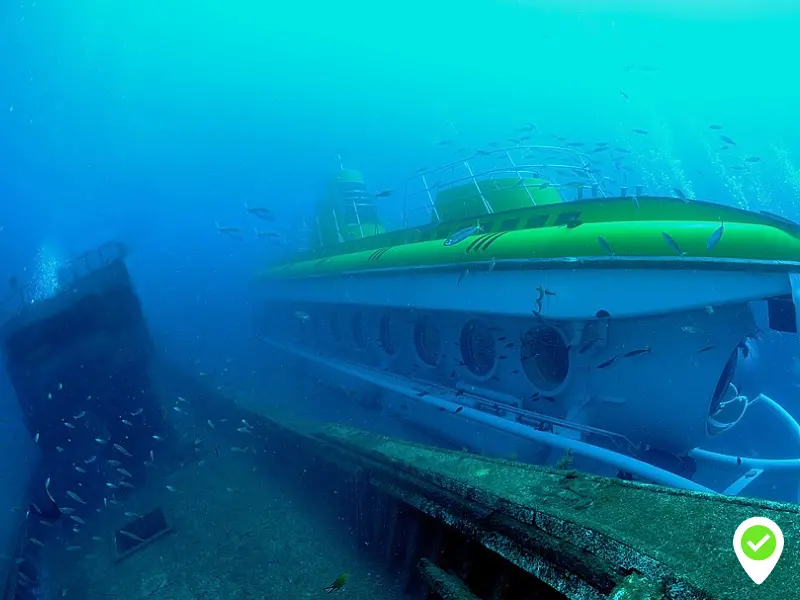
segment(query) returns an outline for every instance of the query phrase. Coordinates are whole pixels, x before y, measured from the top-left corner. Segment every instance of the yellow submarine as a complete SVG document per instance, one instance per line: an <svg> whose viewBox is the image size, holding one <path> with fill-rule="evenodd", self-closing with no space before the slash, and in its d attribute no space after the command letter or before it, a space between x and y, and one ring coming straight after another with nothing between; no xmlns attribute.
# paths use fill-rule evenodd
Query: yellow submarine
<svg viewBox="0 0 800 600"><path fill-rule="evenodd" d="M800 271L800 226L775 215L701 201L647 194L640 186L611 191L587 154L571 147L515 146L482 151L409 178L402 193L372 193L358 171L341 169L331 177L309 221L306 246L260 273L270 322L265 340L293 370L298 387L324 381L342 391L341 403L357 393L370 396L385 418L422 430L459 447L549 465L568 453L581 470L689 489L741 494L759 478L792 488L795 500L800 459L771 460L709 451L703 447L724 438L733 427L746 427L747 408L758 401L772 409L780 434L800 436L800 427L777 402L763 395L744 396L731 381L757 330L752 303L767 302L770 329L797 333L791 274ZM384 219L390 204L400 216L393 227ZM368 410L351 402L350 410Z"/></svg>

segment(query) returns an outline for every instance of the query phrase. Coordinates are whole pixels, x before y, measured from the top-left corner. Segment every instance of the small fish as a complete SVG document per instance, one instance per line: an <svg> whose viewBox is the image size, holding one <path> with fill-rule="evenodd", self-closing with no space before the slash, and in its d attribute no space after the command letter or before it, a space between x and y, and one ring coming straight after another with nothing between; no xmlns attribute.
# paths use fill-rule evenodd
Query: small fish
<svg viewBox="0 0 800 600"><path fill-rule="evenodd" d="M463 410L463 406L458 406L454 411L455 414L459 413Z"/></svg>
<svg viewBox="0 0 800 600"><path fill-rule="evenodd" d="M122 419L121 422L126 425L129 426L133 426L133 423L125 419Z"/></svg>
<svg viewBox="0 0 800 600"><path fill-rule="evenodd" d="M737 146L736 142L729 137L721 134L720 138L723 142L732 146Z"/></svg>
<svg viewBox="0 0 800 600"><path fill-rule="evenodd" d="M69 428L70 429L75 429L75 425L69 422L64 422L65 427Z"/></svg>
<svg viewBox="0 0 800 600"><path fill-rule="evenodd" d="M722 128L722 126L715 124L711 124L710 126L709 124L709 129L714 130L721 130Z"/></svg>
<svg viewBox="0 0 800 600"><path fill-rule="evenodd" d="M95 442L101 445L105 445L108 441L108 440L100 438L95 438Z"/></svg>
<svg viewBox="0 0 800 600"><path fill-rule="evenodd" d="M67 495L73 500L81 504L87 504L82 498L75 493L71 491L66 491Z"/></svg>
<svg viewBox="0 0 800 600"><path fill-rule="evenodd" d="M153 435L152 438L153 439L157 441L162 441L165 439L161 436L157 435Z"/></svg>
<svg viewBox="0 0 800 600"><path fill-rule="evenodd" d="M466 267L460 274L457 280L457 287L460 287L461 282L470 274L470 269Z"/></svg>
<svg viewBox="0 0 800 600"><path fill-rule="evenodd" d="M615 356L599 364L596 368L599 369L603 369L610 366L616 361L617 357Z"/></svg>
<svg viewBox="0 0 800 600"><path fill-rule="evenodd" d="M649 133L648 131L643 129L636 128L631 130L634 133L641 135L648 135Z"/></svg>
<svg viewBox="0 0 800 600"><path fill-rule="evenodd" d="M81 411L72 417L76 420L78 420L82 418L86 415L86 413L85 411Z"/></svg>
<svg viewBox="0 0 800 600"><path fill-rule="evenodd" d="M77 545L69 545L71 546L66 546L65 550L70 552L77 551L81 549L81 546Z"/></svg>
<svg viewBox="0 0 800 600"><path fill-rule="evenodd" d="M153 450L150 450L149 454L151 463L154 462L154 454Z"/></svg>
<svg viewBox="0 0 800 600"><path fill-rule="evenodd" d="M340 590L347 584L349 577L348 573L342 573L328 586L322 589L328 593Z"/></svg>
<svg viewBox="0 0 800 600"><path fill-rule="evenodd" d="M140 408L130 414L133 416L139 416L137 415L143 414L142 413L144 409L142 408Z"/></svg>
<svg viewBox="0 0 800 600"><path fill-rule="evenodd" d="M607 240L606 239L598 235L597 240L601 248L610 256L614 258L615 254Z"/></svg>
<svg viewBox="0 0 800 600"><path fill-rule="evenodd" d="M95 454L88 459L84 460L85 465L86 464L90 464L96 461L97 457Z"/></svg>
<svg viewBox="0 0 800 600"><path fill-rule="evenodd" d="M111 489L118 489L119 486L116 484L112 482L106 482L106 486Z"/></svg>
<svg viewBox="0 0 800 600"><path fill-rule="evenodd" d="M661 232L662 237L668 246L676 253L680 256L684 256L687 254L682 251L674 239L670 235L665 232Z"/></svg>
<svg viewBox="0 0 800 600"><path fill-rule="evenodd" d="M447 247L453 246L462 242L468 238L480 232L484 232L479 222L474 226L466 227L456 232L446 239L442 244Z"/></svg>
<svg viewBox="0 0 800 600"><path fill-rule="evenodd" d="M124 513L126 517L133 518L142 518L142 515L133 512L128 511Z"/></svg>
<svg viewBox="0 0 800 600"><path fill-rule="evenodd" d="M377 198L385 198L391 196L393 192L394 191L390 189L386 189L375 194L376 199Z"/></svg>
<svg viewBox="0 0 800 600"><path fill-rule="evenodd" d="M166 489L171 492L175 492L176 490L177 489L170 485L166 485Z"/></svg>
<svg viewBox="0 0 800 600"><path fill-rule="evenodd" d="M113 467L117 467L121 465L121 462L116 460L112 460L114 459L107 461L110 466Z"/></svg>
<svg viewBox="0 0 800 600"><path fill-rule="evenodd" d="M124 455L129 457L133 456L122 446L118 444L114 444L113 446L115 450Z"/></svg>
<svg viewBox="0 0 800 600"><path fill-rule="evenodd" d="M40 436L39 432L37 432L34 437L34 442L37 443L39 442Z"/></svg>
<svg viewBox="0 0 800 600"><path fill-rule="evenodd" d="M261 219L269 221L274 221L275 217L273 211L268 208L262 207L251 207L246 203L244 203L244 207L247 213Z"/></svg>
<svg viewBox="0 0 800 600"><path fill-rule="evenodd" d="M56 446L56 449L59 453L63 453L64 452L64 448L60 446Z"/></svg>
<svg viewBox="0 0 800 600"><path fill-rule="evenodd" d="M84 474L88 471L82 467L78 466L74 466L74 469L78 472Z"/></svg>
<svg viewBox="0 0 800 600"><path fill-rule="evenodd" d="M687 198L685 194L681 189L677 188L673 188L673 191L676 196L677 197L683 200L686 200Z"/></svg>
<svg viewBox="0 0 800 600"><path fill-rule="evenodd" d="M124 476L131 478L133 477L131 473L125 469L121 467L119 467L115 470Z"/></svg>
<svg viewBox="0 0 800 600"><path fill-rule="evenodd" d="M644 354L648 354L652 351L650 347L644 347L642 348L633 350L623 354L623 358L626 358Z"/></svg>
<svg viewBox="0 0 800 600"><path fill-rule="evenodd" d="M237 429L238 432L250 434L252 433L252 430L250 428L246 427L242 427Z"/></svg>
<svg viewBox="0 0 800 600"><path fill-rule="evenodd" d="M29 540L31 543L39 547L44 548L44 544L40 541L37 539L33 537L30 537Z"/></svg>
<svg viewBox="0 0 800 600"><path fill-rule="evenodd" d="M208 426L212 428L216 428L215 427L212 421L209 419L207 422Z"/></svg>
<svg viewBox="0 0 800 600"><path fill-rule="evenodd" d="M620 93L624 100L629 100L629 96L628 94L621 90Z"/></svg>
<svg viewBox="0 0 800 600"><path fill-rule="evenodd" d="M706 246L707 250L711 250L719 243L722 238L724 231L724 223L722 223L711 235L706 242Z"/></svg>
<svg viewBox="0 0 800 600"><path fill-rule="evenodd" d="M104 538L95 535L91 538L93 541L102 542L104 541Z"/></svg>
<svg viewBox="0 0 800 600"><path fill-rule="evenodd" d="M71 515L70 518L71 519L81 525L85 525L86 524L84 520L81 518L75 515Z"/></svg>
<svg viewBox="0 0 800 600"><path fill-rule="evenodd" d="M311 319L309 315L305 312L300 310L298 310L294 312L294 317L303 323L308 323Z"/></svg>
<svg viewBox="0 0 800 600"><path fill-rule="evenodd" d="M745 162L750 163L755 163L760 161L761 160L760 157L756 156L752 156L745 159Z"/></svg>
<svg viewBox="0 0 800 600"><path fill-rule="evenodd" d="M698 353L703 353L714 349L715 347L714 345L710 345L698 350Z"/></svg>
<svg viewBox="0 0 800 600"><path fill-rule="evenodd" d="M132 484L126 481L121 481L119 484L119 486L131 489L135 489L135 486Z"/></svg>
<svg viewBox="0 0 800 600"><path fill-rule="evenodd" d="M141 543L145 541L144 539L137 535L132 533L125 530L119 530L119 532L118 533L124 536Z"/></svg>
<svg viewBox="0 0 800 600"><path fill-rule="evenodd" d="M228 236L234 239L242 239L242 229L238 227L228 226L222 226L218 223L214 223L218 232Z"/></svg>

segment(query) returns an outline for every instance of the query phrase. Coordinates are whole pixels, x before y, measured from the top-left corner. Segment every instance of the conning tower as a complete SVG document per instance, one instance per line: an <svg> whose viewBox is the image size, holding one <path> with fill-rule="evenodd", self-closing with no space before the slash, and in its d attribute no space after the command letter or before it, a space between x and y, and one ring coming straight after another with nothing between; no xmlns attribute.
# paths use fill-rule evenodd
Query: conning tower
<svg viewBox="0 0 800 600"><path fill-rule="evenodd" d="M323 196L318 202L315 210L316 236L312 236L311 243L316 246L328 246L351 240L365 238L383 233L383 228L380 222L374 197L368 190L359 171L343 169L334 174L326 183Z"/></svg>

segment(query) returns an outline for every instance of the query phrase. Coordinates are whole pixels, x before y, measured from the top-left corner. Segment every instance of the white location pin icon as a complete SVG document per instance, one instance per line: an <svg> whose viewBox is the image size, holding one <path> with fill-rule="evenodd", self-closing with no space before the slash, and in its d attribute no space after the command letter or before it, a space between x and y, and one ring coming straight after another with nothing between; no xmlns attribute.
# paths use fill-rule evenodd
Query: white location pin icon
<svg viewBox="0 0 800 600"><path fill-rule="evenodd" d="M748 576L758 585L764 582L771 573L779 560L784 546L784 538L781 530L774 522L769 519L761 517L753 517L741 523L734 534L733 543L734 550L739 561Z"/></svg>

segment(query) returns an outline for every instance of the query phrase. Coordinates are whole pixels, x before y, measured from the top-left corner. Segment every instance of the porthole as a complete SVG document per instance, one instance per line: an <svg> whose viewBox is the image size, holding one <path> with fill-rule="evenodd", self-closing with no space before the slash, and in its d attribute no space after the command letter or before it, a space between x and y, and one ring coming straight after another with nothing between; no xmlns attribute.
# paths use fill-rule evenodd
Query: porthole
<svg viewBox="0 0 800 600"><path fill-rule="evenodd" d="M398 340L394 330L394 323L391 315L385 313L380 320L379 327L379 342L382 349L388 354L393 356L398 353Z"/></svg>
<svg viewBox="0 0 800 600"><path fill-rule="evenodd" d="M465 324L462 330L460 340L462 359L466 367L476 376L483 377L489 374L494 367L496 360L496 342L493 334L483 322L478 319L473 319Z"/></svg>
<svg viewBox="0 0 800 600"><path fill-rule="evenodd" d="M538 389L545 392L557 390L566 380L570 368L569 349L567 343L559 330L551 326L537 326L528 330L523 336L521 346L521 359L524 372L531 383Z"/></svg>
<svg viewBox="0 0 800 600"><path fill-rule="evenodd" d="M353 314L352 321L352 335L354 341L359 348L365 348L367 345L367 337L364 326L364 315L361 311L357 311Z"/></svg>
<svg viewBox="0 0 800 600"><path fill-rule="evenodd" d="M414 329L414 339L415 347L420 359L425 363L431 366L437 366L441 353L442 342L440 329L433 318L429 316L424 316L417 320Z"/></svg>
<svg viewBox="0 0 800 600"><path fill-rule="evenodd" d="M334 312L329 315L329 331L332 339L337 342L341 340L342 336L339 322L337 313Z"/></svg>

